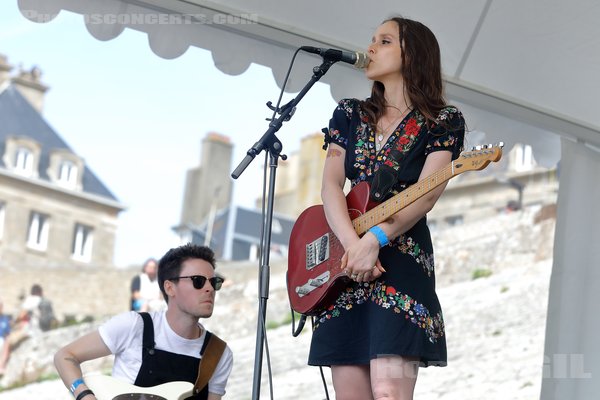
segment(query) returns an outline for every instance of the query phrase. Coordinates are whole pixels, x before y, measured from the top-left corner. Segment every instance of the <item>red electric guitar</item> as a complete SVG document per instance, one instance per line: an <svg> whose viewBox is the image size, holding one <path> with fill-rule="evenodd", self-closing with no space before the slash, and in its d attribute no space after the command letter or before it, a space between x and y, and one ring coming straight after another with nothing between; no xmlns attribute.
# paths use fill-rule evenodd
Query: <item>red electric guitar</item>
<svg viewBox="0 0 600 400"><path fill-rule="evenodd" d="M315 205L305 210L298 218L292 229L289 246L287 279L288 293L292 309L306 315L315 315L332 303L348 283L349 279L340 268L344 248L328 226L322 205ZM355 231L361 236L373 226L378 224L453 177L467 171L484 169L490 162L496 162L501 158L503 142L497 145L479 146L468 152L464 152L455 160L440 170L421 180L389 199L381 203L370 202L369 197L370 189L368 183L363 182L355 186L346 196L348 211Z"/></svg>

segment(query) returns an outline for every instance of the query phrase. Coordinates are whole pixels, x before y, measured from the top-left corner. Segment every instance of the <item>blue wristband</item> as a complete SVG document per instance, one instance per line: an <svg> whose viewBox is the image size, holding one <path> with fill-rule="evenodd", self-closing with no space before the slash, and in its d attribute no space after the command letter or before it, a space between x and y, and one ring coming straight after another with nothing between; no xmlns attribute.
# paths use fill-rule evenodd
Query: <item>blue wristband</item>
<svg viewBox="0 0 600 400"><path fill-rule="evenodd" d="M382 247L386 246L389 242L389 240L386 235L384 231L379 226L375 225L368 230L369 232L373 233L379 242L380 247Z"/></svg>
<svg viewBox="0 0 600 400"><path fill-rule="evenodd" d="M81 384L84 384L84 382L82 378L77 378L79 379L74 380L70 387L70 390L73 395L75 391Z"/></svg>

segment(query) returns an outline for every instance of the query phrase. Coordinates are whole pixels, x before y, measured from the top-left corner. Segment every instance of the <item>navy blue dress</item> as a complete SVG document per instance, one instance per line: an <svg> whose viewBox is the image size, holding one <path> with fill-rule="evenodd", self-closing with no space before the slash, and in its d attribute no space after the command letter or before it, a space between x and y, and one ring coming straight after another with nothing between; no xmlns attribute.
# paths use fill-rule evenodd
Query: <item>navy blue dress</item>
<svg viewBox="0 0 600 400"><path fill-rule="evenodd" d="M354 365L369 364L370 360L379 356L394 355L419 358L421 366L445 366L447 362L444 323L441 307L435 291L434 257L430 234L425 216L408 231L380 250L379 258L386 271L378 280L362 283L352 282L330 307L316 317L309 357L309 365ZM388 141L378 153L375 148L375 137L357 99L344 99L336 107L328 129L324 129L326 143L337 143L346 150L345 171L353 186L363 181L371 182L375 174L382 165L392 166L398 178L391 195L398 193L418 180L427 155L435 151L446 150L451 152L455 160L462 150L465 126L463 116L457 108L448 106L441 110L434 124L426 125L424 116L417 110L412 110L399 125ZM400 151L399 162L391 162L389 156L392 151Z"/></svg>

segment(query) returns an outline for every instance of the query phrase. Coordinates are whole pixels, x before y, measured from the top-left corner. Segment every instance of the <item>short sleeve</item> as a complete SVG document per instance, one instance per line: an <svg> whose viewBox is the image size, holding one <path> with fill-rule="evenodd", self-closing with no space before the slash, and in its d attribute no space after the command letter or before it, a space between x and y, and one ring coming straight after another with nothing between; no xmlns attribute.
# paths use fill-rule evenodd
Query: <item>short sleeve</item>
<svg viewBox="0 0 600 400"><path fill-rule="evenodd" d="M121 353L131 346L132 333L143 332L143 321L141 317L137 312L130 311L115 315L98 328L99 333L103 341L112 353L113 354Z"/></svg>
<svg viewBox="0 0 600 400"><path fill-rule="evenodd" d="M224 351L209 382L209 392L222 396L226 393L226 387L227 381L232 370L233 364L233 354L230 348L227 345Z"/></svg>
<svg viewBox="0 0 600 400"><path fill-rule="evenodd" d="M448 151L452 152L452 160L458 158L463 149L465 129L465 121L461 112L456 108L452 106L447 106L441 110L434 124L431 128L425 152L426 156L436 151Z"/></svg>
<svg viewBox="0 0 600 400"><path fill-rule="evenodd" d="M345 149L348 144L348 139L352 116L354 109L355 99L343 99L338 104L329 122L329 127L323 129L325 145L324 146L325 150L330 142L338 145Z"/></svg>

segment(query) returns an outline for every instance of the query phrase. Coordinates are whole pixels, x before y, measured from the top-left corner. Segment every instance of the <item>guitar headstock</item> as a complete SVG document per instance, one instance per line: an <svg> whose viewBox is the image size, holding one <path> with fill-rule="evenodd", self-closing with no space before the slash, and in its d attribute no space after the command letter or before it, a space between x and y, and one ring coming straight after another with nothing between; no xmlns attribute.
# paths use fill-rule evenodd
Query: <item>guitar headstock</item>
<svg viewBox="0 0 600 400"><path fill-rule="evenodd" d="M453 171L455 175L464 172L474 170L481 170L483 169L492 162L497 162L502 156L502 149L505 143L501 142L494 145L491 144L473 147L470 151L463 152L453 163Z"/></svg>

